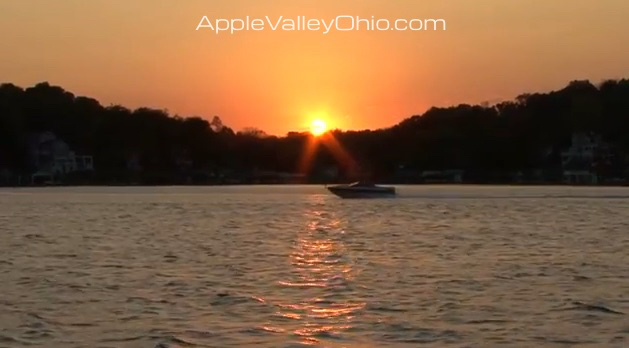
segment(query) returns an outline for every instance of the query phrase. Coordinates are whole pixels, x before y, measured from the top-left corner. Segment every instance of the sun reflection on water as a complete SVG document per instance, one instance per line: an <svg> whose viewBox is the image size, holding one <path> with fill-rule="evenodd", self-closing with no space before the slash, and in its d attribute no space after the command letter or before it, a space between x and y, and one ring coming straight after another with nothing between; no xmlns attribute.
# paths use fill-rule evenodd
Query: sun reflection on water
<svg viewBox="0 0 629 348"><path fill-rule="evenodd" d="M317 345L326 341L343 340L343 333L352 328L354 319L364 307L366 303L359 301L353 281L355 273L350 256L345 246L345 234L343 223L325 204L321 196L313 196L312 208L306 211L304 216L307 222L303 229L298 232L290 260L292 267L289 279L282 280L278 283L292 292L283 302L278 304L279 310L278 315L297 324L291 331L302 344Z"/></svg>

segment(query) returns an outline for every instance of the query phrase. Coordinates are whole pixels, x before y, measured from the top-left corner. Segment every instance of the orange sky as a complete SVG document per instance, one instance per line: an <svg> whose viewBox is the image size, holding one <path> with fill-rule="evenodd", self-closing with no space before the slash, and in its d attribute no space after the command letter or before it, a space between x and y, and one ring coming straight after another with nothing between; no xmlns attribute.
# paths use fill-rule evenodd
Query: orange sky
<svg viewBox="0 0 629 348"><path fill-rule="evenodd" d="M25 87L43 81L61 86L77 94L95 97L106 105L113 103L131 107L146 106L165 109L181 115L220 116L231 128L257 127L269 133L281 135L291 130L305 130L314 115L323 115L329 126L350 129L376 128L390 126L411 115L421 113L429 107L510 99L522 92L556 89L575 79L590 79L595 83L607 78L629 77L629 0L420 0L333 0L189 0L183 1L123 0L1 0L0 8L0 82L11 82ZM447 22L447 30L438 32L353 31L332 33L264 31L214 35L211 31L195 31L202 17L217 18L302 16L330 19L338 15L389 18L444 18Z"/></svg>

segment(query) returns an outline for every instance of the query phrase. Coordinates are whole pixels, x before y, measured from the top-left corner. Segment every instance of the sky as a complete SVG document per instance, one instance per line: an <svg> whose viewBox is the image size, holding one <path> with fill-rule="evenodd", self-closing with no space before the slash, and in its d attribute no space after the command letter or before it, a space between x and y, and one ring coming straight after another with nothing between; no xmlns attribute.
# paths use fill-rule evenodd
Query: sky
<svg viewBox="0 0 629 348"><path fill-rule="evenodd" d="M144 106L161 109L183 116L220 117L225 124L236 130L251 126L276 135L305 130L314 118L324 119L329 127L344 129L373 129L391 126L410 116L423 113L430 107L509 100L522 93L559 89L572 80L589 79L595 84L609 78L629 78L629 0L333 0L57 0L1 0L0 5L0 83L10 82L25 88L44 80L79 95L96 98L104 105L117 104L132 108ZM445 19L446 31L374 31L360 30L320 32L271 30L267 22L265 30L217 34L207 27L196 30L204 15L210 20L222 19L269 18L270 22L299 16L328 20L344 15L364 18L407 19Z"/></svg>

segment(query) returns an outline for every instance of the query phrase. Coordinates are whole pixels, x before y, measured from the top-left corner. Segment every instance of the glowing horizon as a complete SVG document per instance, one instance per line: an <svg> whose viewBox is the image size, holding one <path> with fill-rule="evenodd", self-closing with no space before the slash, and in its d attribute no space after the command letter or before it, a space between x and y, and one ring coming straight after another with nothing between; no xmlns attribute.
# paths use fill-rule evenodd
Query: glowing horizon
<svg viewBox="0 0 629 348"><path fill-rule="evenodd" d="M4 34L0 46L3 56L0 66L2 81L26 87L45 81L80 95L96 98L104 105L119 104L130 108L147 107L169 110L171 114L211 118L216 114L233 130L255 127L274 135L283 135L290 131L309 131L313 118L321 118L329 129L359 130L389 127L410 116L423 113L430 107L509 100L522 93L555 90L574 80L588 79L595 83L608 79L628 77L629 53L623 48L629 46L629 2L603 0L595 3L583 0L508 2L497 0L468 0L407 2L369 0L355 3L321 0L316 6L302 0L274 0L215 2L195 0L172 4L143 0L126 3L103 0L50 2L32 2L6 0L0 3L0 33ZM447 31L421 32L332 32L326 35L313 32L243 32L232 35L220 35L194 30L203 16L238 18L251 16L332 18L339 15L390 18L444 18L448 24ZM325 113L326 117L313 117L318 113Z"/></svg>

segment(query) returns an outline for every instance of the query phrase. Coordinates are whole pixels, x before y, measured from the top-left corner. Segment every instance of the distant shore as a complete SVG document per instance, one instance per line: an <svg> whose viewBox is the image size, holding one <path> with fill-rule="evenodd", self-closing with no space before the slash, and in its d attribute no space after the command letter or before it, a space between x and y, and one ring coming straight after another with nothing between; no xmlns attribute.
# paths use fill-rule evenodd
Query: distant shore
<svg viewBox="0 0 629 348"><path fill-rule="evenodd" d="M189 184L173 183L151 184L129 183L115 183L99 184L95 183L77 184L32 185L0 185L0 188L43 188L66 187L223 187L246 186L324 186L340 184L345 182L331 182L329 183L253 183L205 184ZM463 182L459 183L443 182L419 183L394 183L382 182L378 185L399 186L498 186L525 187L548 186L575 187L629 187L629 182L617 183L602 183L596 184L586 183L580 184L555 182L533 183L515 183L493 182Z"/></svg>
<svg viewBox="0 0 629 348"><path fill-rule="evenodd" d="M603 81L595 85L586 80L571 81L563 89L542 93L525 93L511 100L492 105L486 104L474 105L464 104L430 108L424 113L411 116L389 127L371 130L290 131L284 136L269 135L257 128L233 130L219 117L183 117L161 110L143 107L133 110L117 105L104 106L94 98L77 96L60 87L43 82L27 88L0 83L0 100L9 117L0 118L0 186L143 186L188 185L192 186L305 184L320 185L351 181L355 178L368 178L380 184L409 185L553 185L622 187L629 185L629 141L626 134L629 129L629 79Z"/></svg>

